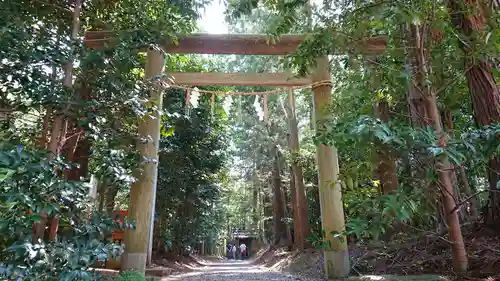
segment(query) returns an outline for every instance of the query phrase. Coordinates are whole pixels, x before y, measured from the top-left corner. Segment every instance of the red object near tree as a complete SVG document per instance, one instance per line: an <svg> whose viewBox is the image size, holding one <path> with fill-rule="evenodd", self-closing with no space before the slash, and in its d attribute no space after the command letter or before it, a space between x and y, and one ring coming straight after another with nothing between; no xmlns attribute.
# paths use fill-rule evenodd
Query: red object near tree
<svg viewBox="0 0 500 281"><path fill-rule="evenodd" d="M125 223L125 216L126 218L128 214L128 210L115 210L112 215L112 219L113 219L121 224L121 225ZM124 240L124 236L125 232L123 229L114 229L112 233L112 239L121 241Z"/></svg>

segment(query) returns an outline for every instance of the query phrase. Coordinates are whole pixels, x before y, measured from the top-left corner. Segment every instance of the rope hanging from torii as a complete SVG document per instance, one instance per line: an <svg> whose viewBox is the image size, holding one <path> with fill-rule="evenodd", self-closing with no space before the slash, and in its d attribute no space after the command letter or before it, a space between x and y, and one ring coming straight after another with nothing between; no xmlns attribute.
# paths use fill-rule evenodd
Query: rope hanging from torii
<svg viewBox="0 0 500 281"><path fill-rule="evenodd" d="M288 93L303 89L310 88L312 89L323 86L332 86L332 80L326 80L319 81L306 85L289 87L266 91L254 92L256 91L248 92L235 92L223 91L201 90L196 87L190 87L179 85L166 83L164 78L168 75L163 74L152 78L152 82L160 82L160 84L166 88L171 88L182 89L186 91L186 114L189 114L191 107L196 108L199 106L199 98L201 94L210 94L211 115L213 116L215 111L215 95L222 95L226 96L223 102L222 107L226 114L229 115L231 106L233 104L233 100L232 96L243 96L254 95L256 96L253 104L260 121L267 121L269 116L267 95L275 94ZM293 98L293 95L290 95L290 105L293 110L295 106ZM263 96L263 102L262 106L258 96Z"/></svg>

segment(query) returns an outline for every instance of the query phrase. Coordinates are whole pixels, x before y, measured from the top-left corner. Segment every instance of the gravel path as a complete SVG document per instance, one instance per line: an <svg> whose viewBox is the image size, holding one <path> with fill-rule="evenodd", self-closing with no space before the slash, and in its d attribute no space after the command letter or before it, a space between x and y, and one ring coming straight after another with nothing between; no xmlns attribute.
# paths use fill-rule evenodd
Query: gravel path
<svg viewBox="0 0 500 281"><path fill-rule="evenodd" d="M199 267L193 272L163 278L162 281L287 281L302 280L283 273L269 271L262 267L257 265L253 265L249 262L228 260L218 262L208 263L201 267Z"/></svg>

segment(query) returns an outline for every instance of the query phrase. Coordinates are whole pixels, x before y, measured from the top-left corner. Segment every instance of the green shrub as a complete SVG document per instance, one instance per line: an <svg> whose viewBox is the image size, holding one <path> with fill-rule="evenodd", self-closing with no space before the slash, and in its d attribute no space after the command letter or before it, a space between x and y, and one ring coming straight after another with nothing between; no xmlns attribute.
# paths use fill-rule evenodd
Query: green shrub
<svg viewBox="0 0 500 281"><path fill-rule="evenodd" d="M119 274L116 280L117 281L146 281L146 278L144 274L136 271L127 271Z"/></svg>
<svg viewBox="0 0 500 281"><path fill-rule="evenodd" d="M67 281L78 280L88 281L95 280L95 276L91 268L99 258L107 258L112 245L106 241L106 237L110 234L114 228L124 228L122 224L117 223L109 217L95 212L88 214L87 209L87 188L83 182L65 180L59 172L69 165L58 158L51 161L47 159L45 151L36 150L25 148L14 141L2 141L0 136L0 280L15 279L26 281L53 280ZM44 239L32 240L32 227L34 222L40 222L42 210L50 216L58 215L60 220L59 229L56 241L48 241Z"/></svg>

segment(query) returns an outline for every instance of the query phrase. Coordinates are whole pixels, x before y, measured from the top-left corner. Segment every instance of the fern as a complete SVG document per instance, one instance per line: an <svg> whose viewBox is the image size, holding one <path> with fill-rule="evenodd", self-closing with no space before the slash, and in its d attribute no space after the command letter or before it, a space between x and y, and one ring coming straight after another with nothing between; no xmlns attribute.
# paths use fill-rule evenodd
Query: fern
<svg viewBox="0 0 500 281"><path fill-rule="evenodd" d="M146 281L146 278L144 274L136 271L127 271L119 274L116 280L117 281Z"/></svg>

